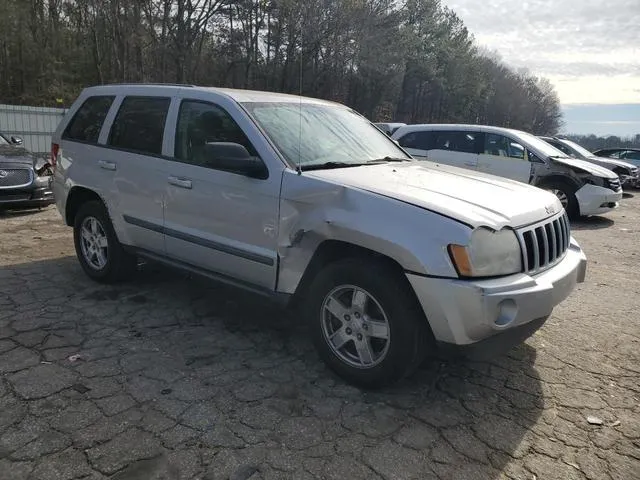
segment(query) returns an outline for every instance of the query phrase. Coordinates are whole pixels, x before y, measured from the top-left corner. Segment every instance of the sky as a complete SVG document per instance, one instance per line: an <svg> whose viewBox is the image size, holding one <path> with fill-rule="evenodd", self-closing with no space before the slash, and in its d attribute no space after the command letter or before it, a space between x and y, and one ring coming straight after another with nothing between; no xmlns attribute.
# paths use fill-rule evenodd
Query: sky
<svg viewBox="0 0 640 480"><path fill-rule="evenodd" d="M443 0L443 4L455 11L463 20L479 45L494 51L508 64L516 68L527 68L534 74L548 78L555 86L563 108L565 123L563 132L627 135L640 133L640 0L504 0Z"/></svg>

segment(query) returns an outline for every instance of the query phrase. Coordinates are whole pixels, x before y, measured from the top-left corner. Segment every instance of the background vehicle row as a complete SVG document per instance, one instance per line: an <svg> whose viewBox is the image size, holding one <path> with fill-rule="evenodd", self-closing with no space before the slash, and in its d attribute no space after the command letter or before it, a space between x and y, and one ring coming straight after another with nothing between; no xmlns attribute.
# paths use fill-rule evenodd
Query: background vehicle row
<svg viewBox="0 0 640 480"><path fill-rule="evenodd" d="M556 194L571 217L601 214L616 208L622 196L622 188L618 176L608 169L569 157L534 135L511 129L477 125L424 124L402 126L391 136L415 158L437 162L479 172L484 172L540 187Z"/></svg>

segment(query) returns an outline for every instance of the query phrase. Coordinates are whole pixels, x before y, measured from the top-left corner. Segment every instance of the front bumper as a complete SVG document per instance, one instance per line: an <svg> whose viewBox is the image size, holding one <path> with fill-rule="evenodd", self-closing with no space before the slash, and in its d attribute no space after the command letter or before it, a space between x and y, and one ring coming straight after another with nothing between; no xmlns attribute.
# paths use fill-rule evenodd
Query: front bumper
<svg viewBox="0 0 640 480"><path fill-rule="evenodd" d="M44 207L55 203L54 195L52 189L48 187L31 187L16 189L4 189L0 190L0 208L33 208Z"/></svg>
<svg viewBox="0 0 640 480"><path fill-rule="evenodd" d="M590 184L586 184L575 193L578 203L581 216L596 215L608 212L618 207L623 195L623 191L615 192L611 189Z"/></svg>
<svg viewBox="0 0 640 480"><path fill-rule="evenodd" d="M587 260L576 241L572 240L563 260L551 268L534 276L517 274L495 279L477 280L442 279L411 274L407 275L429 322L436 340L441 345L463 349L486 347L494 354L499 354L520 343L539 328L550 315L554 307L567 298L577 284L584 282Z"/></svg>

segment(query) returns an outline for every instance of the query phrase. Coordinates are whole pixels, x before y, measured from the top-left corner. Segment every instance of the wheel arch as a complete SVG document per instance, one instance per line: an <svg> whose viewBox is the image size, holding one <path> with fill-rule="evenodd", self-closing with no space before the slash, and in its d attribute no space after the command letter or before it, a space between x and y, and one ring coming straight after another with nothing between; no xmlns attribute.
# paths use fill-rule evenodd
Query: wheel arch
<svg viewBox="0 0 640 480"><path fill-rule="evenodd" d="M69 192L65 206L65 224L73 227L75 218L81 206L90 201L97 201L103 204L107 209L106 204L100 195L94 191L88 188L79 186L74 186Z"/></svg>

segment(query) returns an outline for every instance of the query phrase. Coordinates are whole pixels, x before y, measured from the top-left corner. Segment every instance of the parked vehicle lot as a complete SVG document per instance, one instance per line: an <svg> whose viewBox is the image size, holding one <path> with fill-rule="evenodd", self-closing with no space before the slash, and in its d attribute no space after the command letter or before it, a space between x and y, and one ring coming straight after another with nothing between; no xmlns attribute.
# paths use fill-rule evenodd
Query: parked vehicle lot
<svg viewBox="0 0 640 480"><path fill-rule="evenodd" d="M292 318L246 294L147 264L132 282L116 286L100 286L86 278L75 257L70 229L64 226L56 209L0 215L0 479L101 479L117 473L117 479L319 478L450 479L596 479L629 480L640 477L640 284L639 274L640 194L636 193L605 217L596 217L574 224L574 234L590 260L586 278L534 337L505 356L485 361L430 361L410 380L376 393L360 391L331 374L316 357L299 318Z"/></svg>

